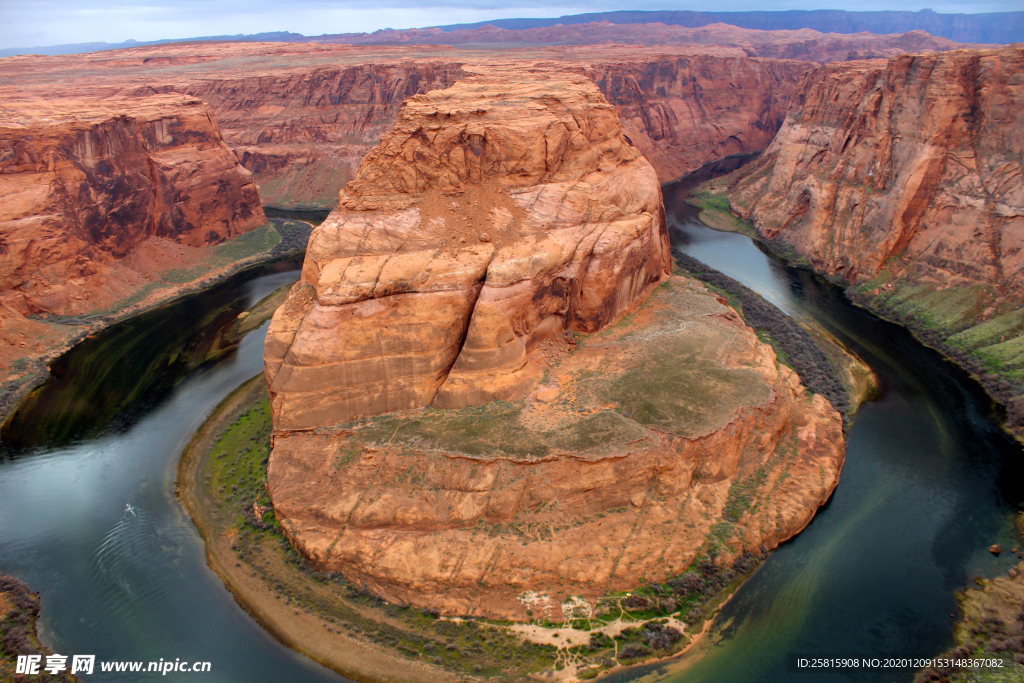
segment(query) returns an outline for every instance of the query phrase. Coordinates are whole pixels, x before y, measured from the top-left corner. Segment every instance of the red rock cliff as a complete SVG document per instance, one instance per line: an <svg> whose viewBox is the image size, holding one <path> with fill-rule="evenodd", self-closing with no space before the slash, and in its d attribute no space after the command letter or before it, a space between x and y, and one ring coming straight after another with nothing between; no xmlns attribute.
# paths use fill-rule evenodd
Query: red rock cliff
<svg viewBox="0 0 1024 683"><path fill-rule="evenodd" d="M1024 276L1024 172L1020 158L1024 149L1024 49L1011 47L997 50L967 50L925 55L905 55L885 61L853 62L820 67L806 74L785 123L771 146L731 192L732 207L743 217L749 217L766 238L786 241L818 271L855 284L865 282L889 265L894 274L917 283L943 286L986 284L1006 296L1023 291Z"/></svg>
<svg viewBox="0 0 1024 683"><path fill-rule="evenodd" d="M407 97L451 86L467 65L493 62L495 51L429 47L363 47L311 44L213 43L157 46L82 55L5 59L6 78L0 80L0 95L16 100L28 93L39 99L56 87L77 97L134 97L165 93L186 93L202 99L214 110L226 142L254 175L265 205L289 208L334 208L338 191L353 177L361 159L377 144ZM672 180L724 155L763 149L780 126L801 73L813 66L807 62L751 58L742 47L703 46L642 48L636 46L604 45L596 46L530 48L503 51L502 56L526 61L547 60L555 68L588 75L616 108L626 135L652 162L662 183Z"/></svg>
<svg viewBox="0 0 1024 683"><path fill-rule="evenodd" d="M805 62L768 60L700 54L656 57L609 62L594 60L589 74L618 112L625 133L656 169L661 182L669 182L698 169L703 164L729 155L760 151L768 146L785 118L791 97L801 76L811 65Z"/></svg>
<svg viewBox="0 0 1024 683"><path fill-rule="evenodd" d="M352 177L363 155L373 148L393 121L401 103L411 95L450 86L460 76L463 65L475 63L477 56L457 62L440 60L313 69L277 75L206 81L189 86L187 91L206 101L217 113L225 138L247 168L255 173L266 203L283 207L332 208L337 191ZM674 55L594 48L565 54L562 68L585 74L595 82L618 113L626 135L653 164L661 182L672 181L722 156L765 149L781 124L800 76L811 65L795 61L750 59L737 50L737 55L707 54Z"/></svg>
<svg viewBox="0 0 1024 683"><path fill-rule="evenodd" d="M266 223L254 183L220 136L212 111L198 99L172 95L98 104L64 101L38 103L31 118L12 114L0 121L0 270L0 287L5 304L23 313L83 313L100 308L129 293L142 280L130 263L135 249L147 239L161 238L194 247L217 243Z"/></svg>

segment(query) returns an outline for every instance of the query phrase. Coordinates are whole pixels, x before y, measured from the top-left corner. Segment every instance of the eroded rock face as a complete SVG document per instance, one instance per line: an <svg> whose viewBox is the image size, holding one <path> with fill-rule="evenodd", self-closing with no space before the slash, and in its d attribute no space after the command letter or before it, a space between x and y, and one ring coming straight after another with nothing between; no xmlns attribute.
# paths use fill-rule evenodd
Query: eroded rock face
<svg viewBox="0 0 1024 683"><path fill-rule="evenodd" d="M699 554L715 547L726 562L742 550L754 553L773 547L802 530L837 484L844 453L841 417L820 395L809 396L797 378L722 301L694 281L676 277L661 286L624 321L584 338L576 350L546 348L548 375L542 388L525 399L457 410L428 409L322 427L314 431L277 431L267 479L277 517L296 549L326 571L337 571L389 600L454 614L516 619L586 617L601 594L635 588L642 578L659 583L684 571Z"/></svg>
<svg viewBox="0 0 1024 683"><path fill-rule="evenodd" d="M412 95L449 87L481 58L470 54L458 62L439 58L394 64L367 63L340 68L291 69L282 74L211 79L187 86L189 92L208 102L218 114L226 139L245 166L256 175L266 202L281 207L332 207L337 190L353 177L363 155L373 149L393 122L401 103ZM780 126L800 77L811 65L802 61L750 59L741 49L706 48L704 54L640 53L633 49L593 49L552 56L561 68L588 76L616 109L628 139L650 160L663 184L679 177L723 156L765 149Z"/></svg>
<svg viewBox="0 0 1024 683"><path fill-rule="evenodd" d="M623 138L615 111L586 78L523 67L481 71L451 88L411 98L402 109L397 123L342 193L339 207L311 236L301 280L271 323L265 351L266 373L277 429L295 430L345 422L356 417L434 405L451 408L525 396L535 386L541 371L530 355L543 339L570 330L594 331L615 320L668 275L670 259L660 188L652 166Z"/></svg>
<svg viewBox="0 0 1024 683"><path fill-rule="evenodd" d="M144 278L132 268L131 259L138 245L153 238L193 247L215 244L266 223L255 185L220 136L211 110L198 99L171 95L128 101L42 103L33 118L13 113L0 120L0 284L4 306L20 313L83 313L107 305L143 283Z"/></svg>
<svg viewBox="0 0 1024 683"><path fill-rule="evenodd" d="M362 157L378 144L406 97L452 86L467 66L495 62L495 49L453 49L442 46L390 47L273 43L205 43L165 45L59 57L10 58L5 60L0 92L12 109L25 111L19 101L27 95L42 99L56 88L81 99L142 97L175 92L199 97L215 112L225 140L254 177L265 205L283 208L334 208L338 191L354 177ZM812 66L809 62L752 58L759 53L747 45L749 31L699 28L699 44L667 45L639 36L633 45L600 45L502 50L500 57L518 61L547 60L559 69L590 76L617 110L626 135L649 159L663 182L671 181L725 155L764 149L780 126L801 74ZM759 51L802 39L820 39L798 32L758 32L753 44ZM786 55L810 57L797 49Z"/></svg>
<svg viewBox="0 0 1024 683"><path fill-rule="evenodd" d="M696 170L706 163L731 155L760 151L768 146L785 118L791 99L802 74L812 66L806 62L765 60L742 57L723 57L712 53L614 61L594 60L589 74L618 111L625 133L657 170L661 183L670 182Z"/></svg>
<svg viewBox="0 0 1024 683"><path fill-rule="evenodd" d="M461 74L461 62L438 59L386 64L367 63L337 67L313 67L256 77L228 73L188 85L188 92L208 103L217 112L223 135L244 166L256 175L266 202L284 208L333 208L339 190L353 177L363 155L380 141L382 135L390 128L403 101L413 95L451 86Z"/></svg>
<svg viewBox="0 0 1024 683"><path fill-rule="evenodd" d="M750 219L766 238L786 241L817 270L857 285L890 268L894 277L941 287L986 284L1006 297L1022 291L1024 271L1024 169L1021 164L1024 118L1024 49L1011 47L997 50L967 50L825 66L808 73L782 129L771 146L730 193L733 210Z"/></svg>

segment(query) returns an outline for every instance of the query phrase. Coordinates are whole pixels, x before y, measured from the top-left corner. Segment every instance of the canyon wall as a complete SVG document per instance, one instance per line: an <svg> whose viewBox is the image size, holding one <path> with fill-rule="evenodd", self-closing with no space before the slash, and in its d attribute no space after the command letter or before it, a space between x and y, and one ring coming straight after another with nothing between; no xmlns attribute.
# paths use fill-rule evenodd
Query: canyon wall
<svg viewBox="0 0 1024 683"><path fill-rule="evenodd" d="M311 68L282 74L274 73L252 77L212 78L187 86L187 91L210 105L217 113L222 134L243 165L255 175L266 204L282 208L334 208L339 190L353 177L363 155L375 146L393 122L400 106L409 96L451 86L460 75L461 62L437 60Z"/></svg>
<svg viewBox="0 0 1024 683"><path fill-rule="evenodd" d="M785 123L763 157L743 171L729 194L733 212L751 220L759 233L820 272L855 287L850 294L912 328L982 374L992 392L1007 403L1021 391L1024 374L1021 304L1024 300L1024 148L1024 48L1010 47L996 50L966 50L927 55L907 55L883 61L836 64L818 68L805 75Z"/></svg>
<svg viewBox="0 0 1024 683"><path fill-rule="evenodd" d="M450 86L474 60L437 61L384 65L367 64L340 69L318 69L278 76L203 81L189 86L188 92L206 101L216 112L226 139L244 166L254 173L266 204L283 208L333 208L337 193L353 176L363 155L375 146L407 96ZM661 182L671 181L721 156L760 150L768 145L782 121L799 77L810 66L803 62L760 60L734 55L623 55L622 59L602 60L599 53L574 55L562 68L591 77L617 110L626 135L654 165Z"/></svg>
<svg viewBox="0 0 1024 683"><path fill-rule="evenodd" d="M159 260L162 242L198 248L228 239L266 223L251 174L240 166L220 135L212 111L196 98L171 95L95 104L50 100L23 114L9 113L0 121L0 267L0 294L5 310L13 314L80 314L102 307L129 294L148 280L138 271L154 267L135 260Z"/></svg>
<svg viewBox="0 0 1024 683"><path fill-rule="evenodd" d="M744 217L750 217L766 239L780 239L793 246L815 269L857 285L877 275L886 263L915 280L945 285L985 283L1007 293L1021 291L1024 260L1019 241L1024 235L1024 185L1019 157L1024 147L1019 131L1024 118L1024 90L1018 82L1024 62L1024 49L1010 48L994 51L963 51L821 67L806 76L785 124L770 147L730 194L735 208Z"/></svg>
<svg viewBox="0 0 1024 683"><path fill-rule="evenodd" d="M669 182L696 170L703 164L730 155L754 152L766 148L782 124L800 77L811 65L804 62L767 60L706 55L665 56L604 61L593 60L586 71L617 110L627 138L652 162L662 183Z"/></svg>

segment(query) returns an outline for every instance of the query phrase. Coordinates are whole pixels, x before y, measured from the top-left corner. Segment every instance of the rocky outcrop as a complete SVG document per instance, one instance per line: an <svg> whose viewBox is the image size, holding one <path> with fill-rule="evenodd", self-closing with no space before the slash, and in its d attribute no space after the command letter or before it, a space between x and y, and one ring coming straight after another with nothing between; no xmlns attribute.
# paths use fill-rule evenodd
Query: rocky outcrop
<svg viewBox="0 0 1024 683"><path fill-rule="evenodd" d="M308 69L257 76L213 77L185 87L215 110L226 142L233 148L242 164L254 174L267 204L283 208L333 208L339 189L352 179L363 155L378 144L384 132L392 125L400 106L409 96L451 86L461 74L459 62L440 59L382 64L367 63L340 67L312 66Z"/></svg>
<svg viewBox="0 0 1024 683"><path fill-rule="evenodd" d="M1024 174L1019 158L1022 151L1019 129L1024 118L1024 93L1017 77L1024 65L1024 51L1018 47L992 51L962 51L820 67L807 75L785 124L770 147L731 194L734 210L751 219L765 238L786 241L817 270L857 285L877 275L886 264L918 281L946 285L984 283L1006 293L1021 291L1024 274L1020 241L1024 235Z"/></svg>
<svg viewBox="0 0 1024 683"><path fill-rule="evenodd" d="M342 68L319 68L271 76L208 80L188 86L188 92L201 98L216 110L226 140L258 181L266 203L285 208L332 208L338 192L354 175L363 156L377 144L404 100L413 95L448 87L461 76L463 66L475 63L480 56L469 55L460 62L438 60L385 64L363 64ZM760 150L767 146L784 118L791 95L808 64L792 61L768 61L749 58L741 52L730 54L639 54L613 49L560 55L568 60L561 68L591 77L617 111L627 137L652 162L662 183L674 180L712 160L733 154Z"/></svg>
<svg viewBox="0 0 1024 683"><path fill-rule="evenodd" d="M594 331L613 321L668 274L670 258L659 184L651 166L623 137L614 111L590 82L581 77L547 72L535 76L527 68L487 70L448 89L408 99L393 130L366 159L341 195L339 207L311 236L301 280L271 323L265 353L267 377L277 429L306 429L368 415L426 406L461 407L498 399L521 398L537 384L541 369L529 356L544 339L569 330Z"/></svg>
<svg viewBox="0 0 1024 683"><path fill-rule="evenodd" d="M212 111L198 99L173 95L130 101L95 103L49 101L27 119L27 108L0 118L0 299L9 314L80 314L103 307L131 293L146 281L138 268L151 269L171 243L194 248L218 243L266 223L255 185L220 136Z"/></svg>
<svg viewBox="0 0 1024 683"><path fill-rule="evenodd" d="M493 50L453 50L445 47L356 47L345 45L212 43L196 45L165 45L95 54L5 59L6 81L0 81L0 93L13 109L23 109L17 101L28 94L38 100L55 87L82 99L147 97L170 93L188 94L206 102L215 113L224 139L245 167L253 173L265 206L333 209L339 190L354 177L362 157L375 147L407 97L448 87L461 77L465 65L490 63L496 58ZM549 60L554 67L590 77L616 109L627 137L649 158L662 182L671 181L725 155L764 149L781 124L801 74L812 66L807 62L751 58L751 47L602 45L598 46L532 48L502 52L502 57L527 61ZM705 39L726 39L726 35L712 32Z"/></svg>
<svg viewBox="0 0 1024 683"><path fill-rule="evenodd" d="M559 620L590 608L602 594L679 574L701 553L720 553L724 559L775 545L802 529L835 487L843 458L841 417L821 396L812 396L722 301L691 280L668 277L669 253L659 183L649 163L624 138L615 112L589 79L531 64L479 67L451 88L409 98L394 126L341 194L339 206L311 237L301 279L272 320L265 345L265 372L275 427L267 481L276 516L292 544L321 570L334 571L388 599L452 613L519 619L532 615Z"/></svg>

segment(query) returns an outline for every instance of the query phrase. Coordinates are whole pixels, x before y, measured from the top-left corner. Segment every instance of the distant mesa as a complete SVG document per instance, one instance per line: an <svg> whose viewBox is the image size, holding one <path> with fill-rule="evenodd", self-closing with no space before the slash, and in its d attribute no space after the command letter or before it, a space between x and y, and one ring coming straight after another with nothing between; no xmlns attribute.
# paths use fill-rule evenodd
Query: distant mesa
<svg viewBox="0 0 1024 683"><path fill-rule="evenodd" d="M846 34L869 33L881 35L922 32L962 43L1007 44L1024 41L1024 12L1011 12L972 14L946 14L925 10L917 12L821 10L794 11L711 12L687 11L623 11L569 15L556 18L520 18L402 30L387 28L370 33L327 34L308 36L285 31L145 41L130 40L119 43L98 42L0 49L0 57L28 54L61 55L178 42L209 41L276 42L339 42L353 44L393 43L448 44L497 42L492 34L498 31L501 40L530 41L530 30L556 28L572 33L576 26L583 24L611 26L617 31L636 35L644 30L624 26L657 24L680 29L695 29L717 24L759 31L795 31L806 29L824 34ZM606 41L615 35L609 32L599 38L589 37L584 43ZM547 39L557 43L567 41L557 37L557 32L546 31Z"/></svg>

